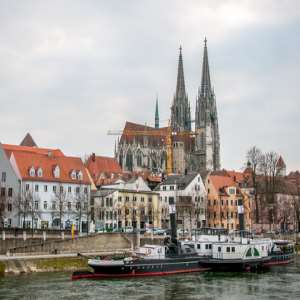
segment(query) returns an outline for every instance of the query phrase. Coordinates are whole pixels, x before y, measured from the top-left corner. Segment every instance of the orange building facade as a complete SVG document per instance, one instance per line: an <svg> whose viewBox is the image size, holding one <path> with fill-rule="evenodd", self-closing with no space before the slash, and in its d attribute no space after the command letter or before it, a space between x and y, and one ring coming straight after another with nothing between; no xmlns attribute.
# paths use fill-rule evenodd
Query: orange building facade
<svg viewBox="0 0 300 300"><path fill-rule="evenodd" d="M244 230L251 230L251 196L249 192L242 187L241 178L243 173L222 171L220 172L214 172L206 178L206 186L208 195L207 208L207 227L225 228L229 230L240 230L238 206L239 202L243 204L244 220Z"/></svg>

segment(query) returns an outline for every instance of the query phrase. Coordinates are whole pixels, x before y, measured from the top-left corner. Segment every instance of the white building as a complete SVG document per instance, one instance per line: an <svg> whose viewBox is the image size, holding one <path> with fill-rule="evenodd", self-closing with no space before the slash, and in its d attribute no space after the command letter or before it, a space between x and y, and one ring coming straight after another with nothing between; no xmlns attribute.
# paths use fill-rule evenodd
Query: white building
<svg viewBox="0 0 300 300"><path fill-rule="evenodd" d="M168 228L169 226L169 202L170 198L174 198L176 205L176 215L178 228L190 231L195 228L199 228L205 225L205 213L207 197L207 193L200 174L189 174L187 175L172 175L167 177L155 190L159 192L160 196L160 204L162 211L162 220L161 222L163 227Z"/></svg>
<svg viewBox="0 0 300 300"><path fill-rule="evenodd" d="M3 144L0 159L0 168L9 162L11 168L6 170L14 172L15 182L8 183L14 186L13 195L5 200L8 207L6 214L7 223L12 227L45 228L68 229L74 223L79 231L86 231L90 213L89 203L90 199L91 182L87 172L82 161L79 157L71 157L65 156L59 149L48 149L33 147L19 146Z"/></svg>

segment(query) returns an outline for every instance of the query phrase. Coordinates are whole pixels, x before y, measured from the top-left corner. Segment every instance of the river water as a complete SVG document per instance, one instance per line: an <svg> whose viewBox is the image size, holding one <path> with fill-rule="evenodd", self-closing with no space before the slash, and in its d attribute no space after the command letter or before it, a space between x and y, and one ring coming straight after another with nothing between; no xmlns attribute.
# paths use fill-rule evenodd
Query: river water
<svg viewBox="0 0 300 300"><path fill-rule="evenodd" d="M203 273L185 274L161 277L152 277L135 279L115 280L85 280L71 281L69 273L37 273L28 275L16 276L11 276L0 279L0 299L103 299L119 299L123 300L132 299L155 299L159 300L170 299L220 299L224 300L228 299L232 300L237 299L241 300L252 299L258 300L265 299L300 299L300 261L299 256L295 263L287 266L280 266L274 267L269 271L262 273Z"/></svg>

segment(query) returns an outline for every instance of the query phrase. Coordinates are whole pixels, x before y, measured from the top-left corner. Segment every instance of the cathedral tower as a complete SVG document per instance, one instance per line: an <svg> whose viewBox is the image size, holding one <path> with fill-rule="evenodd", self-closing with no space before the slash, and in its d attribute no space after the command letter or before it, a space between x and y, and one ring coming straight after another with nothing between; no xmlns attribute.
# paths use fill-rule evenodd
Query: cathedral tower
<svg viewBox="0 0 300 300"><path fill-rule="evenodd" d="M190 106L186 92L185 88L185 84L183 67L182 50L181 45L180 48L178 67L177 80L176 90L171 109L171 126L173 130L178 131L191 131L191 121Z"/></svg>
<svg viewBox="0 0 300 300"><path fill-rule="evenodd" d="M155 128L158 129L159 127L159 118L158 103L158 96L156 100L155 116Z"/></svg>
<svg viewBox="0 0 300 300"><path fill-rule="evenodd" d="M199 167L203 170L216 170L220 169L220 143L217 111L215 94L211 84L209 67L207 45L207 41L205 37L204 46L204 50L202 70L202 74L201 85L198 90L198 94L196 102L195 129L197 133L196 138L195 148L199 161Z"/></svg>

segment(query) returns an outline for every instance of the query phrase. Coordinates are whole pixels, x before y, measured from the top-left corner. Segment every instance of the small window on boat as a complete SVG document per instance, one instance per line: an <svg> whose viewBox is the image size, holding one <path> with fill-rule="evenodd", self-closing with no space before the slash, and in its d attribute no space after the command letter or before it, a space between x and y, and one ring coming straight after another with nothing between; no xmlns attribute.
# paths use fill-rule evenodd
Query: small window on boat
<svg viewBox="0 0 300 300"><path fill-rule="evenodd" d="M197 244L197 249L201 249L201 244Z"/></svg>
<svg viewBox="0 0 300 300"><path fill-rule="evenodd" d="M230 247L227 247L226 250L226 252L230 252Z"/></svg>
<svg viewBox="0 0 300 300"><path fill-rule="evenodd" d="M209 244L209 249L212 249L212 244Z"/></svg>
<svg viewBox="0 0 300 300"><path fill-rule="evenodd" d="M234 252L235 252L235 247L231 247L231 251Z"/></svg>
<svg viewBox="0 0 300 300"><path fill-rule="evenodd" d="M221 252L221 247L218 247L218 252Z"/></svg>

